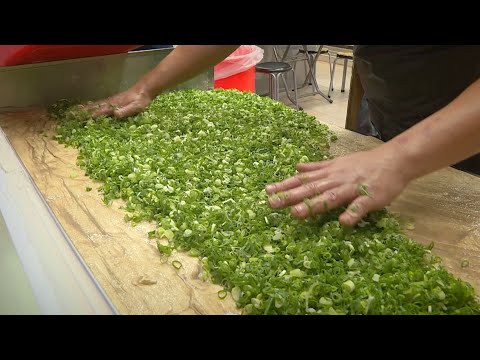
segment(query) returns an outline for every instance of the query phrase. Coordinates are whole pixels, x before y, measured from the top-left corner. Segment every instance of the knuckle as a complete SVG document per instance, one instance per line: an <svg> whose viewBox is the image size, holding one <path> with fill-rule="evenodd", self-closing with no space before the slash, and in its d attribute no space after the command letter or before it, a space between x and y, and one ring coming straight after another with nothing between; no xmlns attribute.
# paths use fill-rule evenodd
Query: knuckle
<svg viewBox="0 0 480 360"><path fill-rule="evenodd" d="M302 173L296 176L296 177L300 184L304 184L308 183L309 178L307 174Z"/></svg>
<svg viewBox="0 0 480 360"><path fill-rule="evenodd" d="M338 199L338 195L336 191L329 191L327 192L326 192L325 196L327 200L333 202L337 200Z"/></svg>
<svg viewBox="0 0 480 360"><path fill-rule="evenodd" d="M315 193L318 189L318 184L315 182L310 182L304 185L304 187L310 192Z"/></svg>

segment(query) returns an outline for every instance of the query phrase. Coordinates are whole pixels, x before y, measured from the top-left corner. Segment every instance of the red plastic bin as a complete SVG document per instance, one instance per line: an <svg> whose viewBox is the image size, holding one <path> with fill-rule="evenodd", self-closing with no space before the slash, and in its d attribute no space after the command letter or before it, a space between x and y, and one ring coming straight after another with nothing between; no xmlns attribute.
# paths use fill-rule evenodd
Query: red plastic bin
<svg viewBox="0 0 480 360"><path fill-rule="evenodd" d="M10 66L55 61L96 56L100 56L124 53L139 47L143 45L0 45L0 66Z"/></svg>
<svg viewBox="0 0 480 360"><path fill-rule="evenodd" d="M237 89L241 91L246 91L250 92L255 93L255 77L256 71L254 66L247 70L220 80L214 80L214 88L233 89Z"/></svg>
<svg viewBox="0 0 480 360"><path fill-rule="evenodd" d="M255 65L262 60L264 52L262 48L254 45L242 45L221 62L214 67L214 88L235 89L255 93L255 76L256 74Z"/></svg>

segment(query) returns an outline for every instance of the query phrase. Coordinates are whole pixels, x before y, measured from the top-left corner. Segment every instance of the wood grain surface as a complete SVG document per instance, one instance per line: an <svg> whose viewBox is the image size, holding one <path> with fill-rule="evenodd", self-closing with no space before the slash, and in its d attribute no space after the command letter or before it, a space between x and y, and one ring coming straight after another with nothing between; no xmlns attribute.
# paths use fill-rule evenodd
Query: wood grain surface
<svg viewBox="0 0 480 360"><path fill-rule="evenodd" d="M230 296L223 300L219 299L217 294L221 287L202 281L199 260L179 253L167 259L162 258L156 248L155 241L147 238L147 232L153 229L153 224L140 224L134 227L124 221L124 211L119 209L120 201L109 207L103 204L101 195L95 190L100 186L85 176L82 170L75 165L77 151L59 144L51 139L54 125L46 118L44 110L38 109L21 113L0 114L0 125L28 170L50 207L83 258L120 313L127 314L236 314L240 313ZM444 169L416 181L409 186L389 208L407 222L414 222L414 229L406 230L416 241L427 245L433 241L435 245L433 251L441 257L446 267L457 276L471 283L479 293L480 281L480 178L452 169ZM332 151L336 156L376 147L380 141L335 127L339 140L332 145ZM171 265L172 260L179 260L183 266L178 270ZM462 260L468 260L469 266L465 268L460 267ZM92 191L86 192L86 187L93 187Z"/></svg>

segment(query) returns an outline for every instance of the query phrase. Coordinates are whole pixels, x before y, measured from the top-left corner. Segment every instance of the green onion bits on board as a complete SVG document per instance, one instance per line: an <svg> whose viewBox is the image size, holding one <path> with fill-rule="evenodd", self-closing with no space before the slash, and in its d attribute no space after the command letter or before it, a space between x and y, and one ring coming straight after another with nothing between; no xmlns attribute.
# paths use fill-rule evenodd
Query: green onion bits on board
<svg viewBox="0 0 480 360"><path fill-rule="evenodd" d="M398 221L384 210L370 214L355 228L341 227L337 220L340 210L302 221L290 217L289 210L274 210L269 208L264 186L295 174L296 163L330 159L329 144L336 136L313 117L267 98L234 90L218 90L206 91L189 89L170 92L160 96L141 114L122 120L105 117L95 119L71 104L60 102L50 108L50 114L57 122L56 141L79 149L78 164L90 178L102 182L101 191L106 205L119 198L125 201L126 220L135 223L145 220L155 222L159 227L148 236L164 240L158 242L159 256L167 256L175 250L184 251L201 260L203 278L221 285L226 289L219 292L219 301L227 296L227 290L245 314L480 314L480 308L471 285L457 279L444 268L431 250L414 242L402 233ZM173 266L178 269L182 266L177 262Z"/></svg>

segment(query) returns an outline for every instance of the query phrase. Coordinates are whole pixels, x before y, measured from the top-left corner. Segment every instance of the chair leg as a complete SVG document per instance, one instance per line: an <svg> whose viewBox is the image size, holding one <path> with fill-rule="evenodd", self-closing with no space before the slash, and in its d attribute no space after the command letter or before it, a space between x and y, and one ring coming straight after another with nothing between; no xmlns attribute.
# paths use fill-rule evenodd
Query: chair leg
<svg viewBox="0 0 480 360"><path fill-rule="evenodd" d="M269 74L269 95L272 99L276 100L276 90L275 81L275 77L273 74Z"/></svg>
<svg viewBox="0 0 480 360"><path fill-rule="evenodd" d="M315 70L314 66L312 63L313 57L309 54L307 57L305 61L305 67L308 62L308 73L306 70L306 78L304 84L305 86L308 81L308 84L312 86L312 95L314 95L316 91L319 91L315 76L313 75Z"/></svg>
<svg viewBox="0 0 480 360"><path fill-rule="evenodd" d="M308 72L307 71L307 61L303 61L304 67L304 71L307 77ZM307 81L310 80L306 78L304 84L304 86L307 85ZM308 55L307 56L308 58Z"/></svg>
<svg viewBox="0 0 480 360"><path fill-rule="evenodd" d="M292 67L295 71L297 65L297 61L294 61ZM297 85L295 83L294 85L295 89ZM289 89L284 89L287 91L289 91ZM292 90L293 92L293 89Z"/></svg>
<svg viewBox="0 0 480 360"><path fill-rule="evenodd" d="M330 99L330 93L334 90L333 85L335 71L336 63L338 58L335 58L333 62L333 64L331 72L330 82L328 94L327 94Z"/></svg>
<svg viewBox="0 0 480 360"><path fill-rule="evenodd" d="M316 56L312 55L311 54L312 58L312 62L314 63L313 74L316 79L316 72L317 74L316 66L317 64L315 60Z"/></svg>
<svg viewBox="0 0 480 360"><path fill-rule="evenodd" d="M307 60L302 60L302 61L304 65L305 80L304 81L301 87L299 88L304 88L306 86L310 79L309 78L307 68Z"/></svg>
<svg viewBox="0 0 480 360"><path fill-rule="evenodd" d="M268 76L268 94L272 100L275 96L275 86L273 82L273 77L270 73Z"/></svg>
<svg viewBox="0 0 480 360"><path fill-rule="evenodd" d="M316 67L315 56L313 55L309 55L309 60L312 65L311 82L309 85L312 85L312 94L316 93L315 92L315 90L318 91L318 85L316 82Z"/></svg>
<svg viewBox="0 0 480 360"><path fill-rule="evenodd" d="M307 84L312 86L312 94L315 94L315 90L316 91L319 89L315 87L316 76L315 73L315 65L311 64L313 59L311 55L308 55L308 62L312 65L309 65L314 67L312 67L312 71L310 74L310 82Z"/></svg>
<svg viewBox="0 0 480 360"><path fill-rule="evenodd" d="M309 56L308 52L306 52L304 53L304 57L301 61L303 62L304 67L305 79L300 88L304 88L306 86L311 84L310 81L309 73L307 70L307 63L309 60ZM306 47L303 51L307 51Z"/></svg>
<svg viewBox="0 0 480 360"><path fill-rule="evenodd" d="M275 74L273 75L274 79L274 83L275 95L275 100L278 101L279 101L279 85L278 76L281 74Z"/></svg>
<svg viewBox="0 0 480 360"><path fill-rule="evenodd" d="M294 96L296 109L299 110L298 99L297 92L297 88L298 87L294 86ZM292 69L293 79L294 84L296 84L296 76L295 71L296 70Z"/></svg>
<svg viewBox="0 0 480 360"><path fill-rule="evenodd" d="M343 72L342 85L341 92L344 92L345 90L346 75L347 73L348 59L344 59L344 67Z"/></svg>
<svg viewBox="0 0 480 360"><path fill-rule="evenodd" d="M290 102L293 102L291 103L295 104L294 100L291 97L288 91L288 84L286 79L284 75L284 73L279 73L277 77L278 80L278 77L281 77L286 91L286 95ZM293 88L296 89L296 86ZM293 67L292 70L293 72ZM278 86L279 88L279 85Z"/></svg>
<svg viewBox="0 0 480 360"><path fill-rule="evenodd" d="M326 53L328 54L329 65L330 79L331 81L332 73L332 68L331 57L330 52Z"/></svg>
<svg viewBox="0 0 480 360"><path fill-rule="evenodd" d="M326 53L328 54L329 62L329 67L330 75L332 70L331 56L330 52Z"/></svg>

